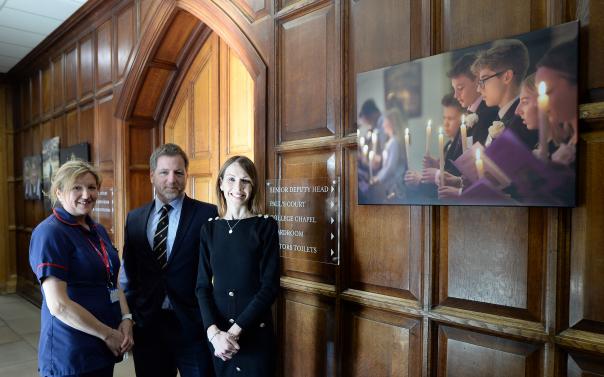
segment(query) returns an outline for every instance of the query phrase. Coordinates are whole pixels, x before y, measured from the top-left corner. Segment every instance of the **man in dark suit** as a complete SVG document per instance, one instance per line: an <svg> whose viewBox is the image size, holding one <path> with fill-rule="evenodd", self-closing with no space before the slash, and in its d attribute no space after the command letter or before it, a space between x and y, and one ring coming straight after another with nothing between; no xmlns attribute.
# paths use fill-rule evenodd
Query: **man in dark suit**
<svg viewBox="0 0 604 377"><path fill-rule="evenodd" d="M500 134L503 128L512 130L521 141L532 151L538 140L538 130L528 130L519 116L514 113L519 101L520 86L526 74L529 63L529 57L527 48L521 41L513 39L496 41L491 48L479 54L471 69L478 78L478 90L487 105L499 107L497 120L504 124L497 132L489 131L490 137L495 138Z"/></svg>
<svg viewBox="0 0 604 377"><path fill-rule="evenodd" d="M468 114L476 114L478 117L478 121L470 127L468 127L467 136L472 136L473 143L478 142L484 145L488 136L488 129L497 116L498 107L493 106L491 107L486 105L478 90L478 80L472 71L471 68L476 59L476 55L472 53L464 55L456 61L451 69L447 74L451 82L454 92L455 99L466 109Z"/></svg>
<svg viewBox="0 0 604 377"><path fill-rule="evenodd" d="M201 226L211 217L217 216L216 206L189 198L185 194L189 161L184 151L176 144L165 144L156 149L150 158L150 178L155 191L155 200L130 212L126 222L123 256L123 273L120 280L134 318L134 363L137 376L176 376L177 370L182 377L213 376L211 357L205 337L205 332L195 294L195 290L199 253L199 237Z"/></svg>

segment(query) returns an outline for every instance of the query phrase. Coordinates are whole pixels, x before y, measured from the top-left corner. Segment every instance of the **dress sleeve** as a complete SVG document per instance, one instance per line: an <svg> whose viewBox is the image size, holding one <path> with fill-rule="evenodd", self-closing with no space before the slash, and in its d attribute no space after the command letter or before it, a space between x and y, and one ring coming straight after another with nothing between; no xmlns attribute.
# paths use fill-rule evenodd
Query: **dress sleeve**
<svg viewBox="0 0 604 377"><path fill-rule="evenodd" d="M260 318L265 313L269 311L279 291L280 283L279 254L279 249L278 228L276 220L269 216L268 223L260 236L263 241L263 246L260 263L260 279L261 285L259 290L247 306L237 318L236 323L244 330Z"/></svg>
<svg viewBox="0 0 604 377"><path fill-rule="evenodd" d="M41 284L46 277L53 276L63 281L67 281L69 274L69 260L70 246L61 240L61 236L46 222L37 227L32 234L29 251L29 255L30 267Z"/></svg>
<svg viewBox="0 0 604 377"><path fill-rule="evenodd" d="M207 225L204 225L201 230L200 236L199 259L196 289L196 295L205 328L207 330L211 325L216 324L216 316L217 310L213 298L213 286L212 281L213 277L213 273L210 262L210 252L208 242L209 238L208 234Z"/></svg>

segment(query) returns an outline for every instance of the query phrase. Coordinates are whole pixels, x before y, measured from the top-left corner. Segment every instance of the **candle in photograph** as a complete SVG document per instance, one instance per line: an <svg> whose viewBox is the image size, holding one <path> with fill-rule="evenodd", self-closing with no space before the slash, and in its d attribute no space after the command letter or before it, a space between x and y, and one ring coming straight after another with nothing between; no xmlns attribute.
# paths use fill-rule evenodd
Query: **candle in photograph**
<svg viewBox="0 0 604 377"><path fill-rule="evenodd" d="M372 135L371 138L372 144L372 148L374 151L378 151L377 150L378 134L378 130L375 130Z"/></svg>
<svg viewBox="0 0 604 377"><path fill-rule="evenodd" d="M444 148L444 141L443 128L439 127L438 141L439 145L439 161L440 175L439 179L440 183L439 184L441 187L444 186L444 167L445 163Z"/></svg>
<svg viewBox="0 0 604 377"><path fill-rule="evenodd" d="M362 153L365 158L366 158L368 157L368 153L369 149L368 145L364 144L366 145L363 145L362 149Z"/></svg>
<svg viewBox="0 0 604 377"><path fill-rule="evenodd" d="M405 132L404 136L405 146L406 156L407 166L409 166L409 153L410 141L409 128L405 128Z"/></svg>
<svg viewBox="0 0 604 377"><path fill-rule="evenodd" d="M359 145L362 149L365 145L365 141L366 143L365 137L362 137L362 135L359 139Z"/></svg>
<svg viewBox="0 0 604 377"><path fill-rule="evenodd" d="M548 130L548 120L547 115L549 104L549 96L545 93L547 93L547 86L545 82L541 81L538 85L538 107L539 129L539 144L538 155L540 159L545 160L547 159Z"/></svg>
<svg viewBox="0 0 604 377"><path fill-rule="evenodd" d="M479 180L480 179L484 176L484 170L483 161L481 158L481 153L480 149L476 149L475 156L475 161L476 169L478 176Z"/></svg>
<svg viewBox="0 0 604 377"><path fill-rule="evenodd" d="M462 152L465 152L467 149L467 129L465 121L465 114L462 114L461 126L460 127L461 136L462 148Z"/></svg>
<svg viewBox="0 0 604 377"><path fill-rule="evenodd" d="M370 182L373 177L373 166L372 168L374 157L375 157L375 153L372 149L372 151L369 151L368 155L369 161L369 170Z"/></svg>
<svg viewBox="0 0 604 377"><path fill-rule="evenodd" d="M431 119L429 119L427 124L426 131L426 148L425 155L430 155L430 150L431 132Z"/></svg>

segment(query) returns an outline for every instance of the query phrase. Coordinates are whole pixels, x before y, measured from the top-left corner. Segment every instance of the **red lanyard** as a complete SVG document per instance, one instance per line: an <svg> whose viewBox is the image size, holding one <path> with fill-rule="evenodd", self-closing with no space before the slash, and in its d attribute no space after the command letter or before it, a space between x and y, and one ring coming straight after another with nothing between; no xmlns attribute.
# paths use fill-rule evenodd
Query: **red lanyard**
<svg viewBox="0 0 604 377"><path fill-rule="evenodd" d="M56 211L53 207L53 213L56 218L61 222L65 224L73 227L77 227L83 232L86 237L86 239L103 263L105 267L106 271L108 284L112 286L113 284L111 280L111 262L104 242L101 236L97 233L100 242L101 250L97 248L87 235L84 228L80 224L76 223L71 223L62 218ZM97 230L96 229L93 223L91 229Z"/></svg>

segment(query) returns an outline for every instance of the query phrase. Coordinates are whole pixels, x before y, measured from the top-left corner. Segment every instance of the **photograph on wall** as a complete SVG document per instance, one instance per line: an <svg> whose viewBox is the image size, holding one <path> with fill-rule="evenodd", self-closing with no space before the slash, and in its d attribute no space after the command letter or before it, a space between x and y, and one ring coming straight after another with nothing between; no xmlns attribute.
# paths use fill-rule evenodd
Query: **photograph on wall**
<svg viewBox="0 0 604 377"><path fill-rule="evenodd" d="M76 159L85 161L90 163L90 157L89 144L85 142L85 143L76 144L65 148L60 148L60 165L62 165L67 161Z"/></svg>
<svg viewBox="0 0 604 377"><path fill-rule="evenodd" d="M534 206L555 207L574 207L576 200L576 149L578 138L578 21L558 26L358 74L356 82L358 204L369 204Z"/></svg>
<svg viewBox="0 0 604 377"><path fill-rule="evenodd" d="M48 193L50 189L52 176L55 171L57 171L60 165L59 156L59 137L55 137L48 139L42 141L42 165L43 189L44 193ZM45 212L50 213L52 208L48 196L45 196L44 203Z"/></svg>
<svg viewBox="0 0 604 377"><path fill-rule="evenodd" d="M24 196L26 200L42 200L42 160L41 155L32 155L24 158L23 173Z"/></svg>

